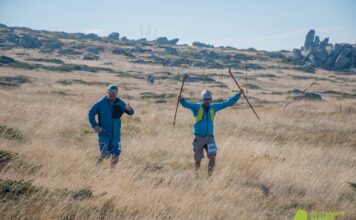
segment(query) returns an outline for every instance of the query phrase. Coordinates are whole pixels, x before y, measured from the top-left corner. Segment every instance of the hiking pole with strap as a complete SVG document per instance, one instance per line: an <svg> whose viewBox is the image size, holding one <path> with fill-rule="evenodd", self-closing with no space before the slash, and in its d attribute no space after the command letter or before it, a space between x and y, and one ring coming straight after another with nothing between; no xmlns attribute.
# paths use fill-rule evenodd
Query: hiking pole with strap
<svg viewBox="0 0 356 220"><path fill-rule="evenodd" d="M258 115L250 103L248 99L244 93L243 94L243 95L250 107L251 108L258 119L259 121L260 119ZM229 73L230 75L233 79L236 84L240 90L242 90L238 83L237 82L231 71L231 69L229 69Z"/></svg>
<svg viewBox="0 0 356 220"><path fill-rule="evenodd" d="M180 91L179 96L181 96L183 89L185 81L188 76L188 74L184 74L183 76L182 83ZM178 99L177 103L174 117L173 126L175 125L176 117L179 104L179 100Z"/></svg>
<svg viewBox="0 0 356 220"><path fill-rule="evenodd" d="M284 109L290 104L294 101L295 101L303 96L307 90L311 88L312 86L316 84L316 80L315 82L313 82L310 86L303 90L299 96L298 98L298 96L289 102L284 106Z"/></svg>

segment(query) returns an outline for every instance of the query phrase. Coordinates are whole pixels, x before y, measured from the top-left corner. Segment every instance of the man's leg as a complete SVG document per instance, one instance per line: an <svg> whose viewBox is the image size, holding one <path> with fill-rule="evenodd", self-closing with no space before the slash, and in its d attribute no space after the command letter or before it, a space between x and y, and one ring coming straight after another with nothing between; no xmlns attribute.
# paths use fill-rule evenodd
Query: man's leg
<svg viewBox="0 0 356 220"><path fill-rule="evenodd" d="M195 161L195 172L198 172L200 168L201 161Z"/></svg>
<svg viewBox="0 0 356 220"><path fill-rule="evenodd" d="M198 174L199 172L201 161L202 160L204 156L203 151L204 147L204 143L202 142L202 138L198 136L197 135L194 139L193 144L194 155L195 163L195 172L197 176L199 176Z"/></svg>
<svg viewBox="0 0 356 220"><path fill-rule="evenodd" d="M208 169L208 176L211 176L212 175L214 170L215 164L216 158L215 160L216 156L212 156L209 158Z"/></svg>
<svg viewBox="0 0 356 220"><path fill-rule="evenodd" d="M112 156L111 162L111 166L112 168L116 167L117 164L119 159L119 156L116 157Z"/></svg>
<svg viewBox="0 0 356 220"><path fill-rule="evenodd" d="M113 141L111 147L111 155L112 153L111 166L112 168L116 167L117 164L119 160L119 157L121 153L121 143L118 141Z"/></svg>
<svg viewBox="0 0 356 220"><path fill-rule="evenodd" d="M208 167L208 176L210 177L213 173L216 162L217 148L214 137L210 136L208 141L207 148L207 152L209 160Z"/></svg>
<svg viewBox="0 0 356 220"><path fill-rule="evenodd" d="M101 164L104 159L108 159L110 157L109 144L107 141L103 140L99 141L99 152L100 150L99 155L97 161L97 165Z"/></svg>

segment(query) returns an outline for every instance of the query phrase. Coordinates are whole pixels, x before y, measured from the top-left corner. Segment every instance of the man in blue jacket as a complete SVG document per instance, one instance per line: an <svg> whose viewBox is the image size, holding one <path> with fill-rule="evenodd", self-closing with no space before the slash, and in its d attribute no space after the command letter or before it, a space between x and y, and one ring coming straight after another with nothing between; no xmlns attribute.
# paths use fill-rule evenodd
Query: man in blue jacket
<svg viewBox="0 0 356 220"><path fill-rule="evenodd" d="M245 92L242 90L233 96L226 100L218 103L212 103L212 93L208 90L204 90L201 94L201 102L197 103L192 103L188 101L180 96L177 97L182 106L191 110L195 119L195 123L193 127L193 132L195 137L193 142L193 146L195 163L195 170L198 175L201 160L204 158L204 148L206 151L209 159L208 168L208 175L211 176L213 172L215 165L215 160L217 153L217 148L213 134L214 130L213 124L216 113L221 110L229 106L234 105L239 99L241 97L239 96Z"/></svg>
<svg viewBox="0 0 356 220"><path fill-rule="evenodd" d="M129 115L133 115L134 111L129 104L125 104L124 101L117 97L118 93L118 87L114 84L110 84L107 89L107 95L102 97L93 104L88 113L89 123L90 121L91 126L98 135L98 138L100 153L98 160L98 163L102 162L104 158L105 159L112 157L111 164L113 168L118 162L119 156L121 152L121 116L125 113ZM98 120L94 117L98 114Z"/></svg>

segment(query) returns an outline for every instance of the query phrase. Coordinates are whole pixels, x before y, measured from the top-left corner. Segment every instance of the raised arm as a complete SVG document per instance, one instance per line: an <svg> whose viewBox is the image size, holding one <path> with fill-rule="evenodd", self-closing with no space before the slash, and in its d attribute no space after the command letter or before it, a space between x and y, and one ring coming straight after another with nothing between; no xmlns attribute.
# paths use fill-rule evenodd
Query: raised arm
<svg viewBox="0 0 356 220"><path fill-rule="evenodd" d="M181 97L180 102L182 106L191 110L194 111L196 110L198 105L195 103L190 102L184 98L182 98Z"/></svg>
<svg viewBox="0 0 356 220"><path fill-rule="evenodd" d="M241 95L239 94L241 93L236 93L235 95L221 102L217 103L213 103L212 105L214 108L216 112L221 110L225 108L233 105L239 100Z"/></svg>

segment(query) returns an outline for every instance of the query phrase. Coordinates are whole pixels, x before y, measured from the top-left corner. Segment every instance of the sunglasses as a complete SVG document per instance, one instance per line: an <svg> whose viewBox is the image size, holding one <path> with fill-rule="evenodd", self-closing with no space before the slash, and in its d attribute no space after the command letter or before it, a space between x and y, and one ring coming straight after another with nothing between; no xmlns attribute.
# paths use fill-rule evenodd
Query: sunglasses
<svg viewBox="0 0 356 220"><path fill-rule="evenodd" d="M211 98L203 98L204 101L211 101L213 99Z"/></svg>
<svg viewBox="0 0 356 220"><path fill-rule="evenodd" d="M109 94L113 94L118 93L118 90L114 89L109 89L108 92Z"/></svg>

